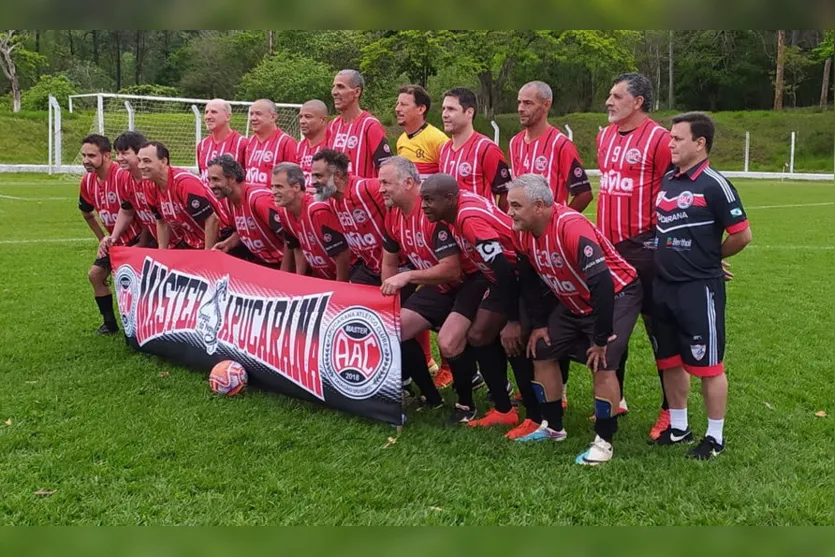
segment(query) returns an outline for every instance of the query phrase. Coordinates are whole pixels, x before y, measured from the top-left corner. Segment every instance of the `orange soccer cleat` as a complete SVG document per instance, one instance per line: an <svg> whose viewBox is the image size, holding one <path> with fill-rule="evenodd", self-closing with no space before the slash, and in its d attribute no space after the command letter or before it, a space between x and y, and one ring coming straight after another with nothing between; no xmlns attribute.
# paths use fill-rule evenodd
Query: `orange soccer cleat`
<svg viewBox="0 0 835 557"><path fill-rule="evenodd" d="M540 424L533 421L533 420L527 418L507 433L505 435L506 438L513 440L526 436L539 428Z"/></svg>
<svg viewBox="0 0 835 557"><path fill-rule="evenodd" d="M518 414L516 408L511 407L511 410L505 413L502 413L494 409L489 410L483 418L470 421L467 425L470 427L479 427L508 426L515 426L519 420Z"/></svg>

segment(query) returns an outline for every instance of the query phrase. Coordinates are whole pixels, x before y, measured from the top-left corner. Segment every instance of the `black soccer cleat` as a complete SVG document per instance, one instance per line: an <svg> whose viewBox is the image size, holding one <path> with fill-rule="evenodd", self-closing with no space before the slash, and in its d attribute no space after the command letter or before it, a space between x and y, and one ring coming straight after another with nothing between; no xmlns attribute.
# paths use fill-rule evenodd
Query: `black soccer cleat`
<svg viewBox="0 0 835 557"><path fill-rule="evenodd" d="M711 436L705 436L699 444L688 452L686 456L697 460L709 460L717 456L723 452L725 448L724 444L720 444Z"/></svg>
<svg viewBox="0 0 835 557"><path fill-rule="evenodd" d="M474 419L477 413L477 410L474 405L472 408L468 408L457 403L456 403L453 412L447 420L447 424L451 426L465 425Z"/></svg>
<svg viewBox="0 0 835 557"><path fill-rule="evenodd" d="M663 446L667 446L681 444L693 444L693 435L691 430L689 427L683 431L669 427L661 433L657 440L651 440L650 444Z"/></svg>
<svg viewBox="0 0 835 557"><path fill-rule="evenodd" d="M104 323L97 329L96 334L100 336L112 335L119 332L118 326Z"/></svg>

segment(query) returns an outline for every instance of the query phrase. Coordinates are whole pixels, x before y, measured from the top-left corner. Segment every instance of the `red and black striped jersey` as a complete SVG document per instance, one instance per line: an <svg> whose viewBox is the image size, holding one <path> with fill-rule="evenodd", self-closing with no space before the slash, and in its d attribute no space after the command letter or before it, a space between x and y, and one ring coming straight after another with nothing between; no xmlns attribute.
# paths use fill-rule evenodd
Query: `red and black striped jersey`
<svg viewBox="0 0 835 557"><path fill-rule="evenodd" d="M532 232L514 232L515 246L520 255L526 258L542 279L565 306L575 315L589 315L593 311L587 279L600 272L610 272L613 281L615 295L636 280L636 271L592 223L581 214L567 207L555 204L551 218L541 236L537 237Z"/></svg>
<svg viewBox="0 0 835 557"><path fill-rule="evenodd" d="M549 125L543 134L530 142L526 141L526 130L522 130L510 140L509 146L512 174L516 177L529 173L541 175L547 179L556 202L564 205L568 203L569 198L592 188L575 145L558 129Z"/></svg>
<svg viewBox="0 0 835 557"><path fill-rule="evenodd" d="M654 230L655 224L655 200L658 194L663 176L671 167L671 156L669 146L670 136L667 130L648 117L637 128L625 133L619 132L616 123L605 128L597 135L597 155L599 168L601 172L600 190L597 208L597 226L609 240L616 244L623 241Z"/></svg>
<svg viewBox="0 0 835 557"><path fill-rule="evenodd" d="M100 220L110 235L113 231L122 203L119 191L119 183L127 179L132 181L130 174L126 171L119 168L116 163L111 162L104 180L100 181L96 172L89 172L83 176L80 183L79 204L79 209L84 212L96 212ZM114 245L125 245L130 243L141 234L141 224L135 219L119 238L114 239Z"/></svg>
<svg viewBox="0 0 835 557"><path fill-rule="evenodd" d="M490 264L498 253L502 253L511 265L516 264L516 254L513 242L512 219L498 208L489 200L474 194L460 192L458 202L458 214L452 229L455 238L462 250L478 269L492 283L496 282L495 274Z"/></svg>
<svg viewBox="0 0 835 557"><path fill-rule="evenodd" d="M354 255L363 261L370 271L379 275L381 270L386 208L382 195L379 191L380 183L375 179L367 179L351 176L340 200L331 197L328 201L333 208L342 227L346 241Z"/></svg>
<svg viewBox="0 0 835 557"><path fill-rule="evenodd" d="M440 156L440 172L448 174L456 178L460 189L493 200L495 196L505 194L507 190L507 183L511 181L511 174L501 149L487 137L475 131L468 140L457 150L453 148L453 140L450 140L441 147Z"/></svg>
<svg viewBox="0 0 835 557"><path fill-rule="evenodd" d="M270 192L261 187L243 183L241 193L241 205L236 205L226 198L219 202L223 205L235 230L243 245L252 253L268 263L275 264L280 263L283 257L284 244L283 231L277 207Z"/></svg>
<svg viewBox="0 0 835 557"><path fill-rule="evenodd" d="M271 188L272 170L275 165L282 162L288 162L297 163L297 141L278 127L274 132L262 142L254 135L248 139L245 151L245 157L246 183L267 188Z"/></svg>
<svg viewBox="0 0 835 557"><path fill-rule="evenodd" d="M385 130L377 118L363 110L358 117L348 122L343 121L342 116L338 116L328 124L328 130L327 147L347 154L350 160L349 173L361 178L376 178L381 162L393 155L387 139Z"/></svg>
<svg viewBox="0 0 835 557"><path fill-rule="evenodd" d="M316 277L332 280L336 279L336 265L333 258L349 248L338 220L331 206L325 202L316 201L312 195L305 193L302 198L301 209L298 217L283 207L279 209L279 216L284 229L285 241L291 249L301 249L308 264Z"/></svg>

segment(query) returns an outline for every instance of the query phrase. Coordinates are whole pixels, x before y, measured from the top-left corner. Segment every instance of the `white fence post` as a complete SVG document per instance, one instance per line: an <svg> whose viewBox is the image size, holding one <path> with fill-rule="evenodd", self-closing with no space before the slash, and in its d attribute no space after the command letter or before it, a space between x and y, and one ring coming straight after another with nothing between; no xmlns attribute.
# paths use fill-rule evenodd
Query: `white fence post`
<svg viewBox="0 0 835 557"><path fill-rule="evenodd" d="M60 105L55 97L49 95L49 105L51 109L52 117L52 128L50 137L50 141L53 153L51 159L51 163L60 173L62 164L62 126L61 109Z"/></svg>
<svg viewBox="0 0 835 557"><path fill-rule="evenodd" d="M199 110L196 105L192 104L191 107L193 113L195 117L195 142L194 146L195 160L195 165L199 167L199 161L197 155L197 146L199 145L202 138L202 129L201 114Z"/></svg>
<svg viewBox="0 0 835 557"><path fill-rule="evenodd" d="M493 128L494 132L494 136L493 140L495 144L499 145L500 134L500 130L498 125L495 120L491 120L491 125Z"/></svg>
<svg viewBox="0 0 835 557"><path fill-rule="evenodd" d="M135 113L133 108L130 102L126 100L124 103L124 105L128 114L128 131L135 131Z"/></svg>
<svg viewBox="0 0 835 557"><path fill-rule="evenodd" d="M104 114L103 97L100 93L97 97L97 119L98 133L102 135L104 134Z"/></svg>
<svg viewBox="0 0 835 557"><path fill-rule="evenodd" d="M745 139L744 162L744 172L748 173L749 169L750 144L750 132L746 131Z"/></svg>
<svg viewBox="0 0 835 557"><path fill-rule="evenodd" d="M573 141L573 131L571 127L566 123L564 126L567 132L567 136L570 141Z"/></svg>
<svg viewBox="0 0 835 557"><path fill-rule="evenodd" d="M53 108L52 104L53 96L49 94L48 101L48 173L49 175L53 174L53 131L54 127L53 122Z"/></svg>
<svg viewBox="0 0 835 557"><path fill-rule="evenodd" d="M789 173L794 175L794 166L795 152L796 136L796 132L792 131L791 136L791 148L790 152Z"/></svg>

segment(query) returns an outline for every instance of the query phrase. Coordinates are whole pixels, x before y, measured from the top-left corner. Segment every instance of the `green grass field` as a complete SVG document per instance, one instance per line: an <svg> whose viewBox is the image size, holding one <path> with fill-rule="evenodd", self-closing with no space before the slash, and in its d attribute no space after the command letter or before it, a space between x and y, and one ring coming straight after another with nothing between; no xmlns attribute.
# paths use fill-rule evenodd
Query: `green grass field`
<svg viewBox="0 0 835 557"><path fill-rule="evenodd" d="M98 338L94 333L100 322L86 277L96 246L76 207L77 186L64 180L30 175L4 175L0 180L2 295L0 303L0 523L10 525L61 524L305 524L429 525L476 524L832 524L835 471L833 362L831 273L835 242L833 184L736 181L753 227L754 243L732 262L736 277L729 286L727 364L730 380L730 407L726 426L727 452L711 463L685 461L683 448L649 448L644 439L657 414L659 394L648 343L639 330L634 336L626 391L631 413L620 421L613 463L593 470L572 463L592 438L590 375L579 366L573 367L566 424L570 438L561 444L519 445L506 440L499 431L445 428L446 411L412 417L403 431L274 394L254 390L231 400L211 396L205 375L127 349L121 338ZM704 433L705 418L695 382L689 413L697 437Z"/></svg>

